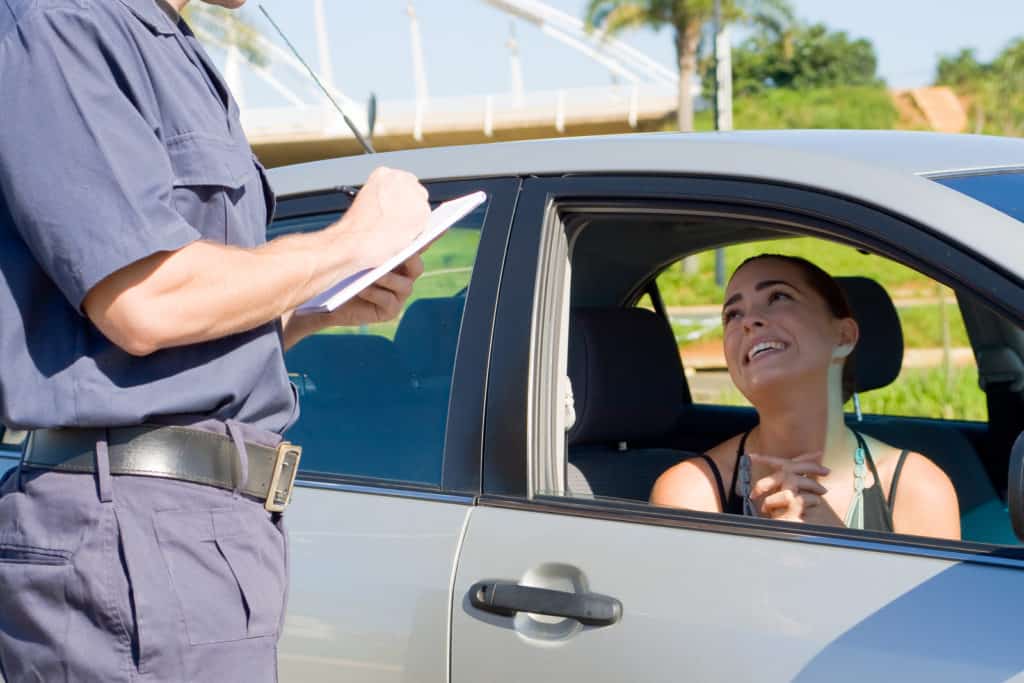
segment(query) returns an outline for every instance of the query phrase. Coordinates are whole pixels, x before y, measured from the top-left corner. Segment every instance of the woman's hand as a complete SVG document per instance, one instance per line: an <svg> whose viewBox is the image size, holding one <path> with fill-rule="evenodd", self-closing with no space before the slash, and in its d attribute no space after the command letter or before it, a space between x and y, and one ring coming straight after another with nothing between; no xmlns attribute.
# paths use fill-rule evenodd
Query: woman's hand
<svg viewBox="0 0 1024 683"><path fill-rule="evenodd" d="M817 477L825 476L831 471L820 464L821 452L803 454L793 459L753 454L748 454L753 465L767 466L772 472L753 483L750 495L751 501L762 516L774 519L837 526L841 526L842 522L824 499L827 489L817 481Z"/></svg>

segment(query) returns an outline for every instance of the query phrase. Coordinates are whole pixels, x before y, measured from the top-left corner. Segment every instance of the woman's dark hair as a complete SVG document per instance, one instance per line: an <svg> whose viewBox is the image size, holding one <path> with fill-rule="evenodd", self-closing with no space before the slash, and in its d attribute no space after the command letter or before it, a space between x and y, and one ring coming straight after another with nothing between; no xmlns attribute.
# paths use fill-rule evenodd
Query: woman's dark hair
<svg viewBox="0 0 1024 683"><path fill-rule="evenodd" d="M760 254L749 258L742 262L734 273L753 261L769 259L777 260L797 267L803 275L805 282L822 297L831 314L837 318L854 318L852 309L844 291L835 279L820 267L803 258L778 254ZM844 404L856 390L855 363L856 349L845 360L842 376L842 396Z"/></svg>

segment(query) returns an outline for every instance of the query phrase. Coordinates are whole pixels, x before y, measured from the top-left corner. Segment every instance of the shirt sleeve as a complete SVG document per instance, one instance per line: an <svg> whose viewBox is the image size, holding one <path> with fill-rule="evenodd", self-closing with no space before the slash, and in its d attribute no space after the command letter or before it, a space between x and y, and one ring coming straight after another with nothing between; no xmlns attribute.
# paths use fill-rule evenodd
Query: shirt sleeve
<svg viewBox="0 0 1024 683"><path fill-rule="evenodd" d="M0 42L0 79L4 93L0 126L0 193L21 236L39 264L77 310L90 289L113 272L157 252L177 250L202 236L172 206L173 174L165 147L134 102L149 93L148 83L140 82L145 70L124 62L127 56L138 55L122 27L91 9L38 9Z"/></svg>

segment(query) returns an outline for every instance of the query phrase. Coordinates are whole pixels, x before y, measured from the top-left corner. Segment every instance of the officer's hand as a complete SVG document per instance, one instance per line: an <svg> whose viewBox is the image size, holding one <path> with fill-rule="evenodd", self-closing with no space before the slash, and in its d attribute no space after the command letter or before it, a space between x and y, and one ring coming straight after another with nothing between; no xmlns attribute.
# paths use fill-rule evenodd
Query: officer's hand
<svg viewBox="0 0 1024 683"><path fill-rule="evenodd" d="M377 266L409 244L425 227L430 211L427 191L411 173L381 166L373 171L342 219L328 229L337 231L355 239L346 241L348 248L355 248L355 253L351 254L361 268ZM382 292L378 291L375 296L382 298Z"/></svg>
<svg viewBox="0 0 1024 683"><path fill-rule="evenodd" d="M425 271L421 255L416 254L372 285L368 287L334 311L326 314L320 322L320 327L335 326L350 326L382 322L394 319L401 313L412 291L414 282Z"/></svg>

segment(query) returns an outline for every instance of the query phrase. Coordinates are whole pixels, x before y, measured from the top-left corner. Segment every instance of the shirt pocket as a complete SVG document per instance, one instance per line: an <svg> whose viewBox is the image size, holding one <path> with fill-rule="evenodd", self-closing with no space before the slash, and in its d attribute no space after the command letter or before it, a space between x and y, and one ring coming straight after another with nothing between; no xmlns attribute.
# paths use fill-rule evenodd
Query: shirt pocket
<svg viewBox="0 0 1024 683"><path fill-rule="evenodd" d="M256 171L250 150L241 148L234 140L204 133L188 132L170 138L166 145L173 176L172 203L175 210L206 239L228 244L232 228L230 223L234 214L233 207L243 199L247 182L252 178Z"/></svg>
<svg viewBox="0 0 1024 683"><path fill-rule="evenodd" d="M181 611L190 643L195 645L277 635L282 612L286 579L283 536L269 521L254 525L241 514L230 509L170 510L158 512L155 518L158 541Z"/></svg>

